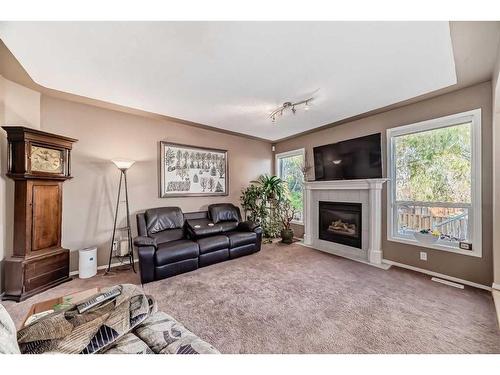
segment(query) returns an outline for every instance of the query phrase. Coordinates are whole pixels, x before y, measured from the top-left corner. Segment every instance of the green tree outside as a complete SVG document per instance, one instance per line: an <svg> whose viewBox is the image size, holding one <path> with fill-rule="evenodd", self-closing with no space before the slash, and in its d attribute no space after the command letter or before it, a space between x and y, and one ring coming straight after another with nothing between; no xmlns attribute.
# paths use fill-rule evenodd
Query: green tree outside
<svg viewBox="0 0 500 375"><path fill-rule="evenodd" d="M401 201L406 201L471 203L471 123L458 125L412 134L397 137L395 141L396 171L396 200Z"/></svg>
<svg viewBox="0 0 500 375"><path fill-rule="evenodd" d="M302 220L303 204L303 176L302 169L304 161L302 155L297 155L295 156L286 157L279 160L280 176L287 184L291 205L296 212L296 220Z"/></svg>

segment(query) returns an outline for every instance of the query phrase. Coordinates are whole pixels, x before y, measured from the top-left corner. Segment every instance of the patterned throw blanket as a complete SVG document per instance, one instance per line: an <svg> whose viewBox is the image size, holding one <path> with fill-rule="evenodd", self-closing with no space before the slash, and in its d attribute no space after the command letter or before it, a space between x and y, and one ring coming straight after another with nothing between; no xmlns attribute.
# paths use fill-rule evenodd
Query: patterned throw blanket
<svg viewBox="0 0 500 375"><path fill-rule="evenodd" d="M152 298L145 295L139 287L129 284L123 284L101 291L105 292L118 287L121 291L120 295L97 306L83 313L79 313L76 306L72 306L65 310L55 312L42 318L19 331L17 337L21 353L31 354L46 353L72 353L91 354L95 353L174 354L219 353L216 349L189 331L167 314L156 311L156 304Z"/></svg>
<svg viewBox="0 0 500 375"><path fill-rule="evenodd" d="M74 305L65 310L55 312L20 330L17 336L18 342L21 352L30 354L54 352L61 353L75 353L90 354L98 352L114 342L148 318L155 305L142 291L139 287L129 284L124 284L113 287L121 290L120 295L80 314ZM103 290L104 293L112 288Z"/></svg>

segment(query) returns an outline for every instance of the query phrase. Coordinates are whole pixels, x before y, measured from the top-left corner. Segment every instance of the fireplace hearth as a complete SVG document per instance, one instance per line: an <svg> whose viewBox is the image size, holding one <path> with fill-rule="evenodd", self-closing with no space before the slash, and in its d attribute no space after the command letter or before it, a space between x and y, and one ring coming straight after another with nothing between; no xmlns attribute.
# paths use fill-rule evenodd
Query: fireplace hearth
<svg viewBox="0 0 500 375"><path fill-rule="evenodd" d="M362 217L362 207L361 203L331 202L319 201L319 239L337 243L362 249L362 233L361 229Z"/></svg>

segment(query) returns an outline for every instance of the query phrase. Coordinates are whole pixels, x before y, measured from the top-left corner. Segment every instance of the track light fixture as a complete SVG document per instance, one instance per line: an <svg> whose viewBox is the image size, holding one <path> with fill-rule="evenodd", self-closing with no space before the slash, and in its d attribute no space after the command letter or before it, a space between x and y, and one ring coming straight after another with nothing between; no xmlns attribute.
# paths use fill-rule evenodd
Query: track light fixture
<svg viewBox="0 0 500 375"><path fill-rule="evenodd" d="M278 116L280 117L283 116L284 111L288 110L289 108L294 115L295 115L297 111L297 107L301 105L304 105L304 110L308 111L310 108L310 103L313 99L313 97L310 97L310 98L293 103L289 101L286 102L281 106L272 111L269 116L271 119L272 123L275 123Z"/></svg>

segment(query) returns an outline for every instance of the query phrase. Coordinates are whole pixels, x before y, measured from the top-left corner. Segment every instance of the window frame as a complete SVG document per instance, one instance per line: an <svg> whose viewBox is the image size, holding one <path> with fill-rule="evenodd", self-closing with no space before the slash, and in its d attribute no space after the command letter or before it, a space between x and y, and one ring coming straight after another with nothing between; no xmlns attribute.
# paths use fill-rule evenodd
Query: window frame
<svg viewBox="0 0 500 375"><path fill-rule="evenodd" d="M388 129L386 133L387 139L387 169L389 176L387 191L387 239L391 241L439 250L477 257L482 257L482 187L481 174L482 162L481 139L481 108L468 111ZM469 220L471 228L472 251L460 249L460 248L439 243L429 245L421 243L414 239L397 235L397 215L395 215L396 206L396 186L394 182L396 177L394 154L395 149L394 145L395 137L458 125L467 122L471 122L471 207L469 211ZM456 203L448 203L451 207Z"/></svg>
<svg viewBox="0 0 500 375"><path fill-rule="evenodd" d="M297 156L302 156L303 161L305 164L305 148L298 148L300 149L296 149L275 154L275 158L274 169L275 175L281 178L280 174L279 165L279 159L288 157ZM305 197L304 190L302 196L303 206L302 217L302 221L296 220L292 220L291 223L293 224L304 225L304 219L305 211L304 213L305 203Z"/></svg>

